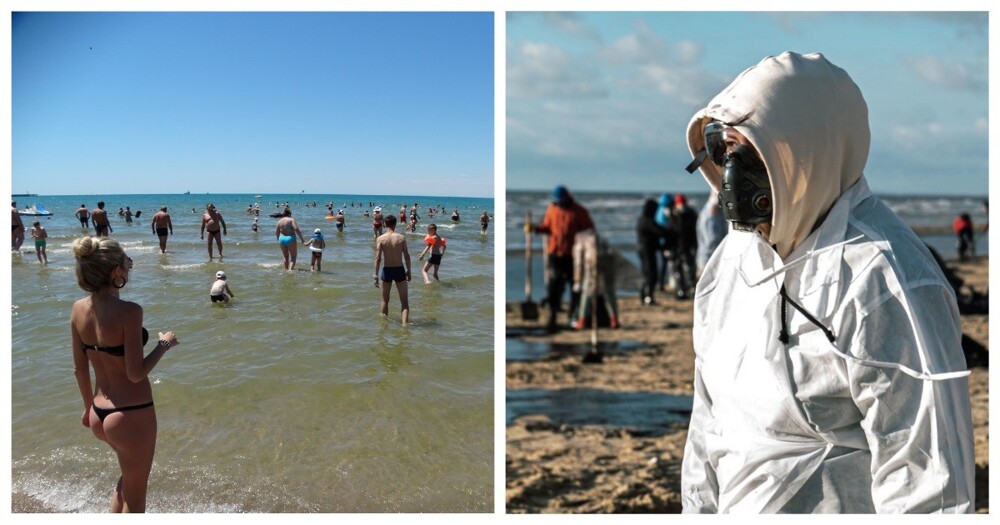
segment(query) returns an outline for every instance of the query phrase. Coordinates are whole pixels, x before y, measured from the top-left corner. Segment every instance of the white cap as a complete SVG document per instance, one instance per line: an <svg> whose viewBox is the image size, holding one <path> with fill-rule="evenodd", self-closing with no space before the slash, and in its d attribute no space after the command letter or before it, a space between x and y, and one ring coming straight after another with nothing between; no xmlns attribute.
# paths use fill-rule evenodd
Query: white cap
<svg viewBox="0 0 1000 525"><path fill-rule="evenodd" d="M216 274L216 278L219 279L219 278L224 279L226 278L226 275L224 271L218 271Z"/></svg>
<svg viewBox="0 0 1000 525"><path fill-rule="evenodd" d="M321 233L321 229L317 228L314 231L314 233Z"/></svg>

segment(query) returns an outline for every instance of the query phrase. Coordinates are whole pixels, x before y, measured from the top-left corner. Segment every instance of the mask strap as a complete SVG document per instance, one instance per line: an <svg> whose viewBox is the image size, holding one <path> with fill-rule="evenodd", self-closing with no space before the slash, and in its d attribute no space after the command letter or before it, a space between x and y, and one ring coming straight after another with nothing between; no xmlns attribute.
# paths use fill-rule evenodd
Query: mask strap
<svg viewBox="0 0 1000 525"><path fill-rule="evenodd" d="M788 297L783 283L780 290L781 302L781 331L779 335L779 341L787 345L789 338L785 319L786 317L786 302L791 304L797 310L801 313L813 324L822 330L831 343L835 343L835 336L832 331L821 323L812 315L801 306Z"/></svg>
<svg viewBox="0 0 1000 525"><path fill-rule="evenodd" d="M702 149L696 156L685 168L685 169L689 174L693 174L705 161L708 157L707 149Z"/></svg>

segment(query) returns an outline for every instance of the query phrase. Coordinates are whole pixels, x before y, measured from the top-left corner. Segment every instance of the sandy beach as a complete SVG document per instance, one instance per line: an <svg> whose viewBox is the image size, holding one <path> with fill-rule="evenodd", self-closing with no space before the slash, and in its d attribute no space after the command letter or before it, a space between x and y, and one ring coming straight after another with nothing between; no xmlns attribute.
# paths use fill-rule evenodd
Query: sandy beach
<svg viewBox="0 0 1000 525"><path fill-rule="evenodd" d="M666 433L638 433L607 426L558 424L543 414L521 416L506 428L506 504L508 513L680 513L680 473L687 426L679 424ZM675 300L661 293L654 307L643 307L636 297L619 299L622 329L599 331L600 341L628 342L639 348L625 352L609 352L600 363L584 363L579 353L568 353L539 360L506 363L506 390L591 388L612 392L641 392L688 396L693 395L692 302ZM976 458L977 512L988 513L988 368L974 367L970 379ZM541 332L539 323L521 320L519 301L510 301L506 313L508 343L590 343L590 331L562 331L551 335ZM949 261L949 265L967 284L983 294L988 291L988 257L981 257L965 262ZM988 315L962 315L963 334L988 349Z"/></svg>

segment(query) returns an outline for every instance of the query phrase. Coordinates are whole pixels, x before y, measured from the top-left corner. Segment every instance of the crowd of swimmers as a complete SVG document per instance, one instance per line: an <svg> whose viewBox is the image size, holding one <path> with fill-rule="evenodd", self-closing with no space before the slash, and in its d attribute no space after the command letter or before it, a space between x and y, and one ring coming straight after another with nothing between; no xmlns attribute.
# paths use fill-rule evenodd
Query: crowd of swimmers
<svg viewBox="0 0 1000 525"><path fill-rule="evenodd" d="M383 296L382 313L386 315L390 288L396 283L405 325L408 318L408 305L406 284L410 279L410 259L405 237L396 231L398 224L407 224L404 231L415 232L420 219L418 202L409 207L401 206L399 215L383 214L383 207L369 201L372 213L365 207L364 216L371 219L375 246L375 285L381 287ZM320 228L316 228L307 240L292 213L289 203L274 203L278 211L270 216L277 218L274 233L282 253L285 270L295 270L299 243L310 250L310 271L322 272L322 256L327 243ZM205 240L210 262L215 259L216 250L221 261L223 257L223 238L229 234L226 221L214 204L208 203L202 214L200 225L200 239ZM439 235L437 224L427 224L423 250L419 255L420 262L429 256L422 269L423 282L427 284L439 280L439 269L447 247L447 240ZM94 228L94 238L108 238L114 231L103 201L99 201L95 209L89 210L84 204L74 213L83 228ZM166 255L168 238L174 234L174 227L167 207L163 206L150 219L151 233L158 238L160 253ZM31 230L39 262L47 265L46 241L48 234L38 221ZM327 219L333 221L338 232L344 232L346 223L345 208L364 207L364 203L345 205L334 214L333 203L329 201ZM14 236L13 248L18 251L23 238L23 225L14 202L13 206ZM221 272L210 294L212 302L228 301L225 294L217 290L220 281L225 283L226 276ZM247 215L253 217L252 232L258 232L260 207L259 203L247 206ZM128 223L140 216L141 211L132 212L130 207L120 208L119 216ZM480 219L481 233L485 234L492 219L487 211L483 211ZM427 210L427 216L442 215L447 213L441 204ZM459 211L454 209L450 219L456 223L460 221ZM308 207L317 207L316 202L304 204ZM226 284L225 291L232 298L232 294ZM17 237L20 230L20 243Z"/></svg>

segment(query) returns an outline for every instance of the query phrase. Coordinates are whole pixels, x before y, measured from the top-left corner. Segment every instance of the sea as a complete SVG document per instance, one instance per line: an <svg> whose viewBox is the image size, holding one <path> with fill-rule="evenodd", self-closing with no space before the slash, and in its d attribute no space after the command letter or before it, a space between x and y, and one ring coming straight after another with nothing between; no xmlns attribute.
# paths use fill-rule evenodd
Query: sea
<svg viewBox="0 0 1000 525"><path fill-rule="evenodd" d="M106 512L119 471L113 451L79 423L83 407L73 375L68 320L72 303L85 295L76 282L71 242L87 233L73 215L82 203L92 210L103 199L117 239L135 263L121 298L141 304L149 333L174 331L180 344L169 351L150 375L158 420L158 438L147 503L149 513L493 512L494 506L494 233L481 234L478 218L484 209L493 215L494 199L412 196L290 194L161 194L15 197L20 207L41 203L53 216L39 219L48 231L48 266L38 263L30 236L19 254L11 254L11 484L13 494L33 501L41 509L60 512ZM372 283L374 247L371 220L363 216L371 202L397 213L400 205L420 204L418 232L406 234L413 261L413 279L409 285L410 325L402 327L395 289L387 317L379 314L380 292ZM287 201L306 238L321 227L326 240L321 273L309 271L309 249L300 245L296 270L285 271L270 214L282 210ZM423 285L418 257L429 222L435 222L448 247L440 268L440 282ZM200 220L207 203L215 204L227 224L223 259L209 260L205 242L199 238ZM149 220L161 206L167 206L175 228L162 255ZM208 292L218 270L224 270L236 299L227 305L210 303ZM341 233L325 218L327 201L346 212L346 229ZM259 232L253 232L247 206L260 204ZM141 215L130 224L116 214L126 206ZM430 207L446 210L443 215L427 216ZM453 210L459 210L460 222L449 220ZM34 217L22 217L29 229Z"/></svg>
<svg viewBox="0 0 1000 525"><path fill-rule="evenodd" d="M952 222L960 213L969 213L976 231L976 255L988 255L988 235L982 232L989 219L984 203L988 196L946 196L878 195L902 220L916 230L924 242L935 250L946 260L956 258L956 239L951 229ZM594 193L582 192L576 195L577 201L587 208L597 226L597 232L617 250L624 264L618 268L619 274L625 274L635 286L617 291L621 296L638 295L639 271L635 227L645 200L649 197L657 201L660 194L628 193L624 192ZM525 296L525 250L526 242L523 226L527 212L531 211L535 224L541 220L551 199L551 192L527 191L508 191L506 195L506 301L522 301ZM537 301L545 295L542 253L544 238L535 234L532 238L533 265L532 276L532 298ZM707 193L685 194L690 206L699 212L708 197Z"/></svg>

